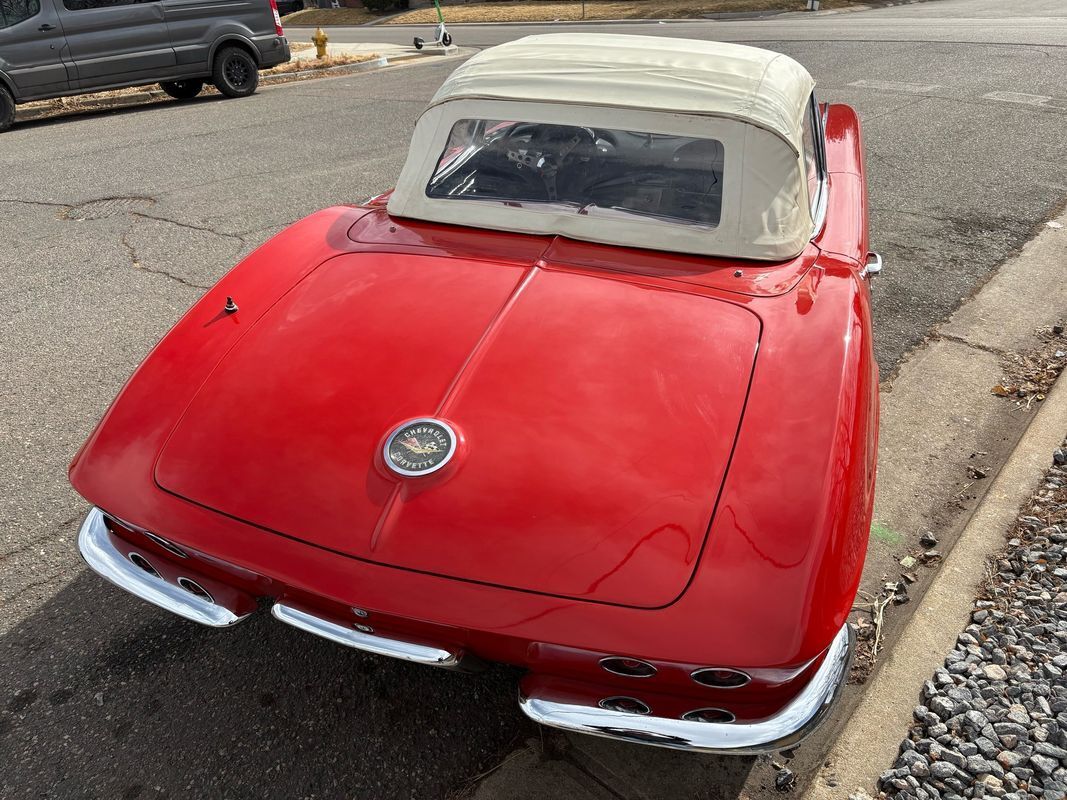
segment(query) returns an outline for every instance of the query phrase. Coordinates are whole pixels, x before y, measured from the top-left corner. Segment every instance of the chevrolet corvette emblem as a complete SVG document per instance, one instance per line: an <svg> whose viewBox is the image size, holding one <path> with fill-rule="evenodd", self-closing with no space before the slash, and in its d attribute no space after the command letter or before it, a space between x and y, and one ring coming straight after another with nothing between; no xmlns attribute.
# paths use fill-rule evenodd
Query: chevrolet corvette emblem
<svg viewBox="0 0 1067 800"><path fill-rule="evenodd" d="M395 473L411 477L429 474L443 467L451 458L454 453L457 438L452 428L442 421L429 418L408 421L393 431L388 438L384 447L383 456L386 465Z"/></svg>

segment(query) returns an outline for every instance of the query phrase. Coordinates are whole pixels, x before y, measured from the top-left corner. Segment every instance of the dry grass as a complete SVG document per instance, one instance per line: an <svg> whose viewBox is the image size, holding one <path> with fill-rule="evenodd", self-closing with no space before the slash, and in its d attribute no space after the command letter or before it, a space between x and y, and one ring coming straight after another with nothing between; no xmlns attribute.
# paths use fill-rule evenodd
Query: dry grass
<svg viewBox="0 0 1067 800"><path fill-rule="evenodd" d="M309 70L317 70L365 62L379 58L378 54L370 53L368 54L328 56L320 60L310 56L297 60L293 60L287 63L263 72L264 75L284 74Z"/></svg>
<svg viewBox="0 0 1067 800"><path fill-rule="evenodd" d="M38 117L108 108L117 99L119 106L131 104L123 100L143 99L145 103L154 102L175 102L162 91L157 84L99 92L27 103L18 107L21 117ZM301 60L294 60L268 70L261 71L261 76L276 75L284 76L299 72L323 70L328 68L360 63L379 58L377 54L366 54L331 56L321 60L312 57ZM208 83L199 96L218 95L218 91ZM315 75L292 76L292 80L314 79Z"/></svg>
<svg viewBox="0 0 1067 800"><path fill-rule="evenodd" d="M380 17L362 8L319 9L312 8L295 12L286 16L282 19L283 25L306 25L310 26L325 25L362 25L375 20Z"/></svg>
<svg viewBox="0 0 1067 800"><path fill-rule="evenodd" d="M709 13L748 12L774 10L801 11L807 6L804 0L588 0L585 4L585 19L643 19L696 18ZM448 5L443 8L446 23L487 22L526 22L582 19L582 4L576 0L557 2L550 0L516 0L516 2L498 2L479 4ZM437 24L437 15L433 7L409 11L389 19L383 24ZM860 0L822 0L821 8L837 8L857 4ZM329 23L324 19L320 24L345 24L340 22ZM320 12L324 14L337 13L342 10Z"/></svg>

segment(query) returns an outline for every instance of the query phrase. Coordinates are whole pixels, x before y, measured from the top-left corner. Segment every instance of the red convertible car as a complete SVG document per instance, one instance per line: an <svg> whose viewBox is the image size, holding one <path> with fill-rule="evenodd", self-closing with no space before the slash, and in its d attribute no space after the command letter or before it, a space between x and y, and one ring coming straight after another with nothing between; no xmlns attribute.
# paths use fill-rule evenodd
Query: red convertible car
<svg viewBox="0 0 1067 800"><path fill-rule="evenodd" d="M868 282L882 262L868 248L866 192L859 120L849 106L817 103L808 71L785 55L737 45L638 36L565 34L531 37L480 52L451 74L419 119L396 190L364 203L327 208L293 225L249 256L195 304L138 368L71 465L71 482L93 507L80 531L79 548L92 570L142 599L206 626L230 626L264 606L281 622L359 650L439 667L469 669L489 659L525 667L519 706L535 721L558 728L693 751L749 754L794 746L824 717L846 675L853 642L847 620L863 565L874 493L878 400Z"/></svg>

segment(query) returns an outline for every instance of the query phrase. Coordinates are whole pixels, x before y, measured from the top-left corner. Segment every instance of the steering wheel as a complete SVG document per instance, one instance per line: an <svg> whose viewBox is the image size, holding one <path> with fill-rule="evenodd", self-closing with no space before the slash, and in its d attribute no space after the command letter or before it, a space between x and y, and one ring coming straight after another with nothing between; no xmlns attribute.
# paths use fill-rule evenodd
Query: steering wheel
<svg viewBox="0 0 1067 800"><path fill-rule="evenodd" d="M558 171L568 156L581 146L595 150L596 132L587 127L549 124L524 123L514 126L500 142L501 149L519 172L530 171L540 177L549 201L557 201L556 178ZM528 132L530 136L528 141L521 140Z"/></svg>

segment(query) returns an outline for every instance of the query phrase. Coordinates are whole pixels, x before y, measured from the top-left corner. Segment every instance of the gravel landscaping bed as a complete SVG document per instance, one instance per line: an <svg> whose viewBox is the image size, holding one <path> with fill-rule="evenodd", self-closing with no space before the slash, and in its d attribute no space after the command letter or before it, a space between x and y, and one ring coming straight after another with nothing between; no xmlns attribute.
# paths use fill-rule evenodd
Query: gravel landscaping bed
<svg viewBox="0 0 1067 800"><path fill-rule="evenodd" d="M1053 463L1042 485L1019 516L1004 549L988 565L988 579L980 593L970 623L959 636L956 647L922 689L922 704L914 710L915 723L902 744L896 764L879 778L880 797L956 800L960 798L1001 797L1011 800L1062 800L1067 797L1067 446L1054 452Z"/></svg>

